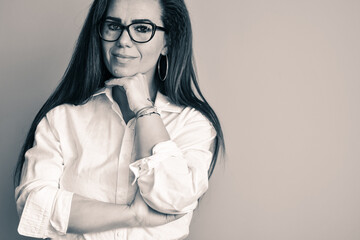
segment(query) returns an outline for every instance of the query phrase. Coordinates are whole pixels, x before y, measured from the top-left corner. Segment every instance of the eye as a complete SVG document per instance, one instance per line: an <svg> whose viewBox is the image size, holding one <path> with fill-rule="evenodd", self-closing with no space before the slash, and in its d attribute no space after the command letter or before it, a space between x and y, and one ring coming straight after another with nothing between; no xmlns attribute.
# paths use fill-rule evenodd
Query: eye
<svg viewBox="0 0 360 240"><path fill-rule="evenodd" d="M143 33L147 33L152 32L152 25L148 24L135 24L134 23L133 28L136 32Z"/></svg>
<svg viewBox="0 0 360 240"><path fill-rule="evenodd" d="M111 30L116 31L121 30L121 25L117 23L113 22L106 22L106 25L109 30Z"/></svg>

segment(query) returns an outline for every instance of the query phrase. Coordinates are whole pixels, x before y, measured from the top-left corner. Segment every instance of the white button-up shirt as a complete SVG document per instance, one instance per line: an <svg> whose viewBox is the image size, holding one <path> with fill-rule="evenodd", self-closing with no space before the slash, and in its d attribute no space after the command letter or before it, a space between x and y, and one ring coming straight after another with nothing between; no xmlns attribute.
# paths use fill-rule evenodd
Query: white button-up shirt
<svg viewBox="0 0 360 240"><path fill-rule="evenodd" d="M167 97L158 92L155 104L170 136L171 140L159 143L153 147L151 156L141 159L135 159L136 151L134 143L135 125L136 120L132 119L126 124L118 106L112 97L111 88L103 88L91 97L85 104L76 106L66 103L49 111L36 128L34 146L25 153L25 160L20 185L16 188L15 195L20 220L18 230L20 234L39 238L104 240L119 239L184 239L188 234L193 211L196 207L198 199L208 188L208 170L212 157L211 149L216 133L210 122L198 111L189 107L184 108L171 103ZM186 213L186 215L172 222L157 227L129 228L120 228L109 231L79 235L67 233L70 210L73 193L99 201L120 204L130 204L133 200L139 187L142 195L149 206L163 213Z"/></svg>

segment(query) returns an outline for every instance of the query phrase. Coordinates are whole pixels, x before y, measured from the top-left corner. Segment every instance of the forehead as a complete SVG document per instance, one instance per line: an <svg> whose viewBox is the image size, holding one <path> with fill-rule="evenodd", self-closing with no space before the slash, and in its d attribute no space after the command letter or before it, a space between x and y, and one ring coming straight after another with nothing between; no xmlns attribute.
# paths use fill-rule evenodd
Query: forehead
<svg viewBox="0 0 360 240"><path fill-rule="evenodd" d="M161 24L161 17L162 13L159 1L157 0L111 0L108 8L106 16L108 16L119 18L123 24L130 24L133 20L140 19L148 19L155 23Z"/></svg>

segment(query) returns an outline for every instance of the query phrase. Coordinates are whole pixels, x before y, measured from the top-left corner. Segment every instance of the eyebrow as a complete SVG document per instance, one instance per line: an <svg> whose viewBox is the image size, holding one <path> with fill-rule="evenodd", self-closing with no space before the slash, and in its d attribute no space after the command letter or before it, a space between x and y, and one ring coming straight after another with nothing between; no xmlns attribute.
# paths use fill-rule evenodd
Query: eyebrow
<svg viewBox="0 0 360 240"><path fill-rule="evenodd" d="M104 19L106 20L110 20L115 21L121 23L122 21L122 19L120 18L109 16ZM147 19L135 19L130 22L132 23L147 22L152 22L151 20Z"/></svg>

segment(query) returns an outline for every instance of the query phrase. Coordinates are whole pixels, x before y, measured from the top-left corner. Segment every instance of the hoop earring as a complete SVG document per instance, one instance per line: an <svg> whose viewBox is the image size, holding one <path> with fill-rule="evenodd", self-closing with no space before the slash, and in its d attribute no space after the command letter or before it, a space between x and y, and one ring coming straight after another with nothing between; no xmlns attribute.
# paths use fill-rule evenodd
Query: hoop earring
<svg viewBox="0 0 360 240"><path fill-rule="evenodd" d="M160 55L160 58L159 58L157 66L159 79L162 81L165 81L167 77L168 73L168 59L167 55ZM165 74L160 74L165 70L161 70L162 61L163 62L165 62L161 59L164 59L165 56L166 62L166 67L165 76L163 76L165 77L161 76Z"/></svg>

